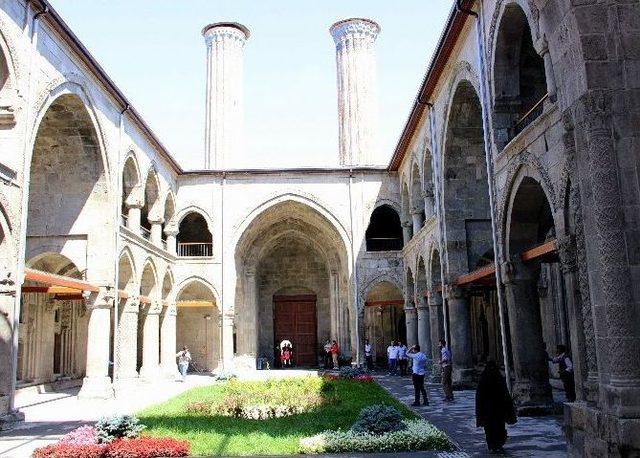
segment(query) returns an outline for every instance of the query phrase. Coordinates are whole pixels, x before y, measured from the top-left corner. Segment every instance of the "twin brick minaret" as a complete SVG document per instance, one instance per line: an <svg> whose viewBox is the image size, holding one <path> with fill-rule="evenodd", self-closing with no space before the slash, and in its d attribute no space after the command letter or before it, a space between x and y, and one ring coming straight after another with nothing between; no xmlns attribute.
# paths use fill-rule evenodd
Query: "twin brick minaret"
<svg viewBox="0 0 640 458"><path fill-rule="evenodd" d="M380 29L379 24L367 19L353 18L336 22L330 29L336 48L339 125L339 165L344 166L357 166L372 165L379 162L377 143L377 100L374 44ZM207 47L207 65L205 131L205 169L226 169L231 158L243 152L243 103L242 90L243 68L243 48L250 34L245 26L231 22L209 24L202 31Z"/></svg>

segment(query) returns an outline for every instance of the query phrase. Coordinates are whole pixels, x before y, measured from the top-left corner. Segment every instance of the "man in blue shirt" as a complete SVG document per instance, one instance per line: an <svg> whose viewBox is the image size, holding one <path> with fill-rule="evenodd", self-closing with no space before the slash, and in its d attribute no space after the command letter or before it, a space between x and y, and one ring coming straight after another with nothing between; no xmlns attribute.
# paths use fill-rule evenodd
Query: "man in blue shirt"
<svg viewBox="0 0 640 458"><path fill-rule="evenodd" d="M414 401L413 406L420 406L420 396L422 393L423 401L423 405L427 406L429 404L426 390L424 386L424 380L426 373L427 358L425 354L420 351L420 345L414 345L406 354L407 357L412 359L412 380L414 388Z"/></svg>

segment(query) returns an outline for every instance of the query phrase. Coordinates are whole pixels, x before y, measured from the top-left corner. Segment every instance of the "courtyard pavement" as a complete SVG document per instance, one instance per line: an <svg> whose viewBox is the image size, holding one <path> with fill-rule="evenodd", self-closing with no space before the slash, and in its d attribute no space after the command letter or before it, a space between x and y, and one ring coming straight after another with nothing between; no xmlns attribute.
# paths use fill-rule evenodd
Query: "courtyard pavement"
<svg viewBox="0 0 640 458"><path fill-rule="evenodd" d="M0 432L0 458L22 458L29 457L35 449L55 442L63 435L81 425L98 420L102 416L114 414L130 414L175 396L191 388L212 383L213 377L204 375L188 375L185 383L168 381L148 384L140 383L130 388L122 387L116 391L116 398L108 400L78 400L77 395L79 387L56 391L46 391L35 387L22 390L16 395L16 406L25 416L25 420L9 430Z"/></svg>
<svg viewBox="0 0 640 458"><path fill-rule="evenodd" d="M422 407L411 407L414 400L413 386L410 377L375 375L376 381L395 397L424 418L443 431L459 446L462 453L449 454L449 456L489 456L485 443L484 430L475 426L475 391L471 390L454 391L455 401L451 403L444 403L442 390L440 384L426 383L430 405ZM543 416L541 417L519 417L516 425L508 426L508 439L505 448L506 456L515 457L566 457L566 443L562 430L562 416ZM437 454L442 458L448 454Z"/></svg>
<svg viewBox="0 0 640 458"><path fill-rule="evenodd" d="M133 413L153 404L161 402L194 387L213 383L213 378L205 375L188 375L186 383L172 382L162 382L151 384L140 383L133 389L120 388L115 399L98 401L78 400L77 395L78 387L54 392L39 391L34 388L22 391L16 396L16 405L25 415L25 421L9 431L0 432L0 458L20 458L29 457L34 449L57 441L62 435L83 424L94 422L104 415ZM423 457L456 458L487 456L483 429L475 427L475 392L468 390L455 392L456 399L454 403L443 403L440 384L427 384L430 406L412 409L446 433L460 448L459 452L443 453L413 453L368 455L354 454L349 457ZM520 457L540 456L549 457L566 456L565 442L561 428L561 417L547 416L543 417L521 417L516 425L509 427L509 437L506 448L507 456ZM377 382L399 400L409 406L413 401L413 389L410 378L375 375ZM252 378L276 378L297 376L316 372L300 370L264 371L254 372Z"/></svg>

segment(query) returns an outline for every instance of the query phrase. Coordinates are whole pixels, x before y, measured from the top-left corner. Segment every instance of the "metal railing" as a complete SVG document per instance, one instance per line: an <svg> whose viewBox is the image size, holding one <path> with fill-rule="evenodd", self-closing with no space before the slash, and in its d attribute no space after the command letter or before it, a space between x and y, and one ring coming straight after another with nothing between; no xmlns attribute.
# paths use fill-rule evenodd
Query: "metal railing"
<svg viewBox="0 0 640 458"><path fill-rule="evenodd" d="M548 98L548 94L546 93L535 103L518 119L514 125L513 130L512 138L514 137L524 130L529 124L543 113L544 107L544 103Z"/></svg>
<svg viewBox="0 0 640 458"><path fill-rule="evenodd" d="M178 256L191 257L203 257L212 256L213 249L212 251L213 243L204 243L190 242L188 243L178 243L177 248Z"/></svg>
<svg viewBox="0 0 640 458"><path fill-rule="evenodd" d="M147 240L151 240L151 231L148 229L142 226L140 228L142 237L146 239Z"/></svg>

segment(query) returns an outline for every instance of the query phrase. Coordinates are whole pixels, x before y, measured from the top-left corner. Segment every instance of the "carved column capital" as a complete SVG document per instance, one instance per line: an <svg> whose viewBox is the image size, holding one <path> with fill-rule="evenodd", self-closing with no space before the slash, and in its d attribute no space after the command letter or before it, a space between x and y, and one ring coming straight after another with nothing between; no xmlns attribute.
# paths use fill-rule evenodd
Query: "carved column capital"
<svg viewBox="0 0 640 458"><path fill-rule="evenodd" d="M175 236L179 233L179 229L177 225L172 224L168 224L164 229L163 231L165 235L170 236Z"/></svg>
<svg viewBox="0 0 640 458"><path fill-rule="evenodd" d="M135 295L129 295L129 296L126 300L123 309L123 313L136 313L136 315L139 311L140 301L139 295L133 294Z"/></svg>
<svg viewBox="0 0 640 458"><path fill-rule="evenodd" d="M449 284L451 285L446 285L445 289L447 296L448 300L455 299L462 299L466 297L468 293L467 288L454 284Z"/></svg>

